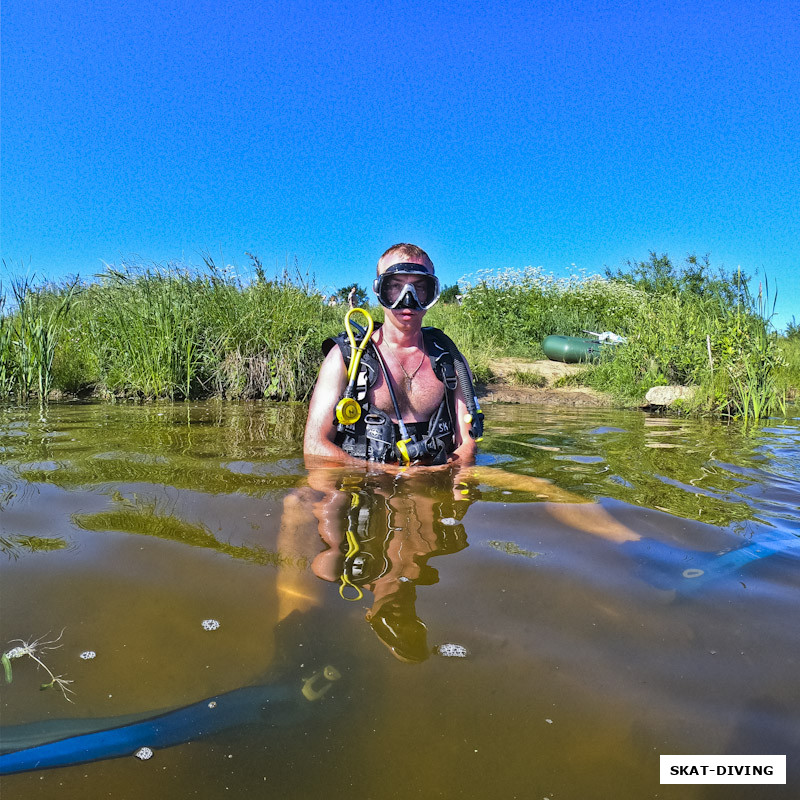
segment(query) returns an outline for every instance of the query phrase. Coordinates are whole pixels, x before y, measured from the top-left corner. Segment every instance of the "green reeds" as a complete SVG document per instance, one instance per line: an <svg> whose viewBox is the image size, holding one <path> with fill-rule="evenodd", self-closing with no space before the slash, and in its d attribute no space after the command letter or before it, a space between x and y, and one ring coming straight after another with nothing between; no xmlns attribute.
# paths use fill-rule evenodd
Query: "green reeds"
<svg viewBox="0 0 800 800"><path fill-rule="evenodd" d="M89 285L34 286L28 281L12 281L10 297L0 288L0 396L45 400L51 391L91 391L108 398L173 399L213 396L235 399L303 400L309 396L316 378L323 339L343 329L343 307L328 307L309 274L303 275L297 264L271 280L255 256L251 276L242 278L206 257L202 268L187 269L184 265L146 266L125 263L109 267ZM786 359L798 350L771 331L765 293L752 298L742 275L712 274L707 259L687 258L685 267L675 268L665 255L651 260L606 277L579 274L560 280L534 269L486 272L461 282L462 303L438 303L426 317L426 324L444 328L466 355L479 382L490 378L492 359L501 356L543 357L540 342L548 334L582 335L586 330L611 331L626 337L627 343L607 350L601 362L587 368L582 379L630 404L640 403L648 388L663 383L699 386L692 411L752 420L782 411L792 379ZM382 319L382 309L375 308L376 320Z"/></svg>
<svg viewBox="0 0 800 800"><path fill-rule="evenodd" d="M700 387L690 410L740 419L746 423L785 411L785 393L781 390L778 378L783 362L777 343L777 334L770 329L767 293L761 290L755 298L751 295L739 272L727 279L730 286L716 278L707 291L693 291L681 286L673 291L644 292L628 324L626 344L606 353L606 357L591 371L590 382L597 388L608 390L626 401L640 401L648 389L655 385L668 384Z"/></svg>
<svg viewBox="0 0 800 800"><path fill-rule="evenodd" d="M77 280L57 288L50 285L36 288L28 278L16 278L11 281L11 293L14 308L7 313L7 295L0 285L0 396L16 396L24 402L36 395L42 402L46 399L52 387L52 366L61 331L70 312L77 290Z"/></svg>
<svg viewBox="0 0 800 800"><path fill-rule="evenodd" d="M786 394L779 384L778 375L785 363L779 346L777 333L769 328L769 320L774 313L774 304L769 308L769 287L765 280L763 287L760 283L757 298L752 298L744 286L744 303L737 303L735 326L732 332L734 340L733 353L735 357L728 360L724 365L727 372L732 390L721 409L722 413L742 419L745 423L767 417L775 413L786 415Z"/></svg>
<svg viewBox="0 0 800 800"><path fill-rule="evenodd" d="M53 388L76 391L83 387L108 398L177 399L214 395L237 399L264 398L290 400L306 398L313 387L320 359L321 340L341 327L340 312L326 307L310 281L298 272L267 281L262 268L256 270L256 281L244 282L229 270L221 270L207 257L204 268L192 271L178 265L146 266L125 263L108 267L77 295L75 284L35 289L29 284L13 283L15 304L9 312L0 305L0 347L4 357L0 369L0 396L47 397L55 375L61 384Z"/></svg>

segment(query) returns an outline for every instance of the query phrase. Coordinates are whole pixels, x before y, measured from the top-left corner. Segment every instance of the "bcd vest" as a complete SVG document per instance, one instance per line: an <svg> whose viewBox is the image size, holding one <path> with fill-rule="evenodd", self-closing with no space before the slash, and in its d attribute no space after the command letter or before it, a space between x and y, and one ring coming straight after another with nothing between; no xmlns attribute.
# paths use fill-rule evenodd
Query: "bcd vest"
<svg viewBox="0 0 800 800"><path fill-rule="evenodd" d="M371 344L363 351L355 384L355 398L362 408L361 418L352 425L335 424L337 428L335 443L352 457L386 463L399 461L396 446L401 437L398 425L393 422L388 414L368 402L368 390L378 379L381 369ZM416 450L426 452L424 462L428 464L446 464L447 457L454 449L455 392L458 382L454 365L453 352L458 352L451 340L440 330L430 327L422 328L424 346L435 375L444 384L445 394L442 402L428 422L405 423L412 441L421 445ZM323 342L323 351L326 355L334 345L338 345L346 365L350 363L351 347L347 334L342 333Z"/></svg>

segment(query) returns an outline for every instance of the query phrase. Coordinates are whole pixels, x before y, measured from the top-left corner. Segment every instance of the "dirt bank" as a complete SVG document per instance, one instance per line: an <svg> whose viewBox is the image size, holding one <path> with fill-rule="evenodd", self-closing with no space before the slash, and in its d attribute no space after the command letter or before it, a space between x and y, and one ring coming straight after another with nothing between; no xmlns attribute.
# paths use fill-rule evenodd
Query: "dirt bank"
<svg viewBox="0 0 800 800"><path fill-rule="evenodd" d="M584 368L580 365L568 364L548 360L532 361L510 358L503 358L491 363L491 367L494 377L490 383L478 387L478 397L484 402L526 403L531 404L599 407L612 405L611 396L587 387L577 386L559 387L553 386L560 378L578 373ZM547 382L541 387L531 387L518 385L513 376L514 372L540 375Z"/></svg>

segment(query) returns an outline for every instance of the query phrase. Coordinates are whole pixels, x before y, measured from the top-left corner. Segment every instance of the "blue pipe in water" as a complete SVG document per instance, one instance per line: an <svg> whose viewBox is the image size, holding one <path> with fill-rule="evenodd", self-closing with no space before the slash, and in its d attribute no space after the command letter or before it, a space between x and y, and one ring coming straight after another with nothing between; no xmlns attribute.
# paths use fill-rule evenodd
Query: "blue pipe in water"
<svg viewBox="0 0 800 800"><path fill-rule="evenodd" d="M327 667L303 683L266 685L240 688L145 720L51 741L0 755L0 776L32 770L67 766L105 759L132 755L144 746L153 749L177 745L236 726L268 720L272 724L295 724L310 713L310 701L319 699L339 676L335 668ZM92 720L61 722L72 727L91 728ZM24 730L16 733L7 730L4 739L24 737Z"/></svg>
<svg viewBox="0 0 800 800"><path fill-rule="evenodd" d="M775 532L762 534L747 544L719 555L707 552L686 550L657 540L646 538L623 543L619 548L637 562L636 575L657 589L675 590L682 594L691 593L727 575L738 572L754 562L779 554L800 556L800 537Z"/></svg>
<svg viewBox="0 0 800 800"><path fill-rule="evenodd" d="M738 572L754 562L779 554L800 556L800 538L784 534L766 533L746 545L717 556L705 568L687 568L681 573L682 581L678 589L685 593L694 591L723 576Z"/></svg>

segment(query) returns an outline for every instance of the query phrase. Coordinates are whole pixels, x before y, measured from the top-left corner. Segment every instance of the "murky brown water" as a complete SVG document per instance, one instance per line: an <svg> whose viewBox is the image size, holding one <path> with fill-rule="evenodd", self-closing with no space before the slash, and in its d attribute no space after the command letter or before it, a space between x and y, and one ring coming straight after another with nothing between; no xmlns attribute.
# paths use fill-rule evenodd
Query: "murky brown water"
<svg viewBox="0 0 800 800"><path fill-rule="evenodd" d="M147 717L150 711L179 708L252 684L272 687L259 721L244 724L235 714L209 736L187 728L185 744L158 748L148 762L128 756L4 777L3 797L113 798L271 796L294 798L636 798L797 797L800 784L800 624L800 422L775 423L750 433L717 424L651 418L638 413L503 406L489 407L480 468L460 473L305 472L299 450L304 407L206 404L145 407L77 405L0 410L1 647L6 652L23 640L60 638L59 648L36 653L74 691L69 704L28 656L12 660L13 682L2 686L3 748L109 726L90 719ZM659 786L659 755L666 754L787 753L788 787ZM747 546L756 557L743 565L724 553ZM328 664L342 676L332 683L316 672ZM445 644L463 646L466 658L435 650ZM331 687L318 701L302 697L304 679L310 694ZM203 620L218 620L218 630L204 631ZM271 692L290 698L279 708Z"/></svg>

